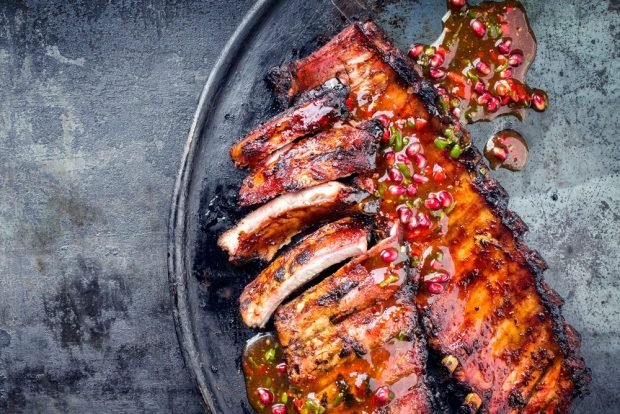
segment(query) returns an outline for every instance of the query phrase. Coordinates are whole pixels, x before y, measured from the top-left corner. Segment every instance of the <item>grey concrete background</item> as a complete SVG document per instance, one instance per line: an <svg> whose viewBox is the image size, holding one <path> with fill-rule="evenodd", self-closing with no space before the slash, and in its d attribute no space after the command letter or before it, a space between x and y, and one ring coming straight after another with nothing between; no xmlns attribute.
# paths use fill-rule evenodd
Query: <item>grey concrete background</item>
<svg viewBox="0 0 620 414"><path fill-rule="evenodd" d="M96 1L88 0L24 1L2 0L0 10L0 412L55 413L201 412L199 398L181 359L170 310L166 258L167 221L173 185L185 141L202 87L223 45L253 2L249 0L227 2L194 0Z"/></svg>
<svg viewBox="0 0 620 414"><path fill-rule="evenodd" d="M0 413L68 413L201 412L199 398L180 357L170 310L166 262L167 219L174 179L200 91L221 48L253 1L173 0L3 0L0 5L0 311ZM619 321L620 157L617 150L619 66L618 38L620 6L616 0L577 0L544 2L525 1L541 48L530 77L551 95L552 108L544 115L533 114L524 125L533 148L531 163L522 174L496 173L512 196L512 206L532 228L527 243L540 250L551 266L545 277L566 298L565 317L584 334L584 354L595 375L591 395L579 411L620 405L618 397L620 352ZM510 119L471 128L478 144Z"/></svg>

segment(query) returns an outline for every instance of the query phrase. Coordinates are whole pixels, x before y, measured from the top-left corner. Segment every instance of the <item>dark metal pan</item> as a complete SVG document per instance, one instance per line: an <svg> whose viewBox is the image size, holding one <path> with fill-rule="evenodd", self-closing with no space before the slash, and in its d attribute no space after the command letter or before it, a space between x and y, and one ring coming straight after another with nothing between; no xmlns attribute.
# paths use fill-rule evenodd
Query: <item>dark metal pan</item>
<svg viewBox="0 0 620 414"><path fill-rule="evenodd" d="M546 274L547 281L567 299L564 315L584 336L583 354L594 373L593 396L575 403L575 412L617 413L619 380L613 369L619 365L618 314L620 294L615 276L620 265L617 253L620 236L619 201L620 197L619 154L611 132L619 130L618 118L608 109L617 105L618 82L615 39L620 25L617 2L591 1L538 2L524 1L539 41L539 55L530 73L530 84L548 90L553 107L545 114L532 114L522 123L513 118L501 118L492 123L469 126L479 148L493 132L510 125L529 138L532 159L523 173L496 173L513 198L512 206L530 225L529 245L541 251L552 267ZM246 212L236 207L236 193L244 174L233 167L227 151L234 140L277 111L272 94L263 78L270 68L292 58L309 53L346 24L346 17L371 18L384 27L402 48L413 42L431 42L439 33L446 4L438 0L371 3L367 0L343 1L313 0L258 0L225 47L204 88L189 135L175 189L170 221L169 272L177 332L186 362L201 393L207 411L218 413L252 412L247 399L239 361L245 341L257 332L243 326L238 311L238 298L243 287L258 271L253 267L233 268L216 245L216 237Z"/></svg>

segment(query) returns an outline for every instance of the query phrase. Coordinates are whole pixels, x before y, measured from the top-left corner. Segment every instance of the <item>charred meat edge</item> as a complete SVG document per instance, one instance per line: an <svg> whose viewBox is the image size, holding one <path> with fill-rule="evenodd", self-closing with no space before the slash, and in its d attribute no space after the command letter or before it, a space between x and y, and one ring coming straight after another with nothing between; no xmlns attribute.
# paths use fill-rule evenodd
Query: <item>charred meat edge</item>
<svg viewBox="0 0 620 414"><path fill-rule="evenodd" d="M369 233L367 226L361 219L345 218L335 222L327 224L304 238L277 258L250 283L245 288L240 298L240 308L244 322L251 327L264 327L275 310L285 298L326 269L349 258L357 256L366 252Z"/></svg>
<svg viewBox="0 0 620 414"><path fill-rule="evenodd" d="M230 149L230 156L237 167L254 167L273 152L300 138L330 128L336 121L345 117L347 112L345 101L349 92L348 88L338 82L331 80L320 87L304 101L269 120L259 126L243 138Z"/></svg>
<svg viewBox="0 0 620 414"><path fill-rule="evenodd" d="M379 138L382 132L381 123L373 120L356 125L344 124L293 143L277 151L265 160L245 178L239 192L240 206L247 206L264 202L278 195L288 192L299 191L307 187L342 178L358 173L372 171L375 167L376 150L379 144Z"/></svg>
<svg viewBox="0 0 620 414"><path fill-rule="evenodd" d="M360 202L367 198L369 194L337 182L329 182L294 193L285 194L256 209L219 237L218 245L229 254L230 260L239 263L256 258L269 261L281 247L289 243L292 237L296 234L315 224L347 214L356 213Z"/></svg>

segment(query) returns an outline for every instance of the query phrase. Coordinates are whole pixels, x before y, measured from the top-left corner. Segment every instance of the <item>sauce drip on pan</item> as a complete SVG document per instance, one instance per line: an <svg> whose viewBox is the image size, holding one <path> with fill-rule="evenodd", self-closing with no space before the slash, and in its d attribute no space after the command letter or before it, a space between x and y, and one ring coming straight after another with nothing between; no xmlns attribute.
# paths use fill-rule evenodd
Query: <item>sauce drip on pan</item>
<svg viewBox="0 0 620 414"><path fill-rule="evenodd" d="M460 0L448 0L449 11L444 18L444 29L438 40L431 45L414 44L408 54L421 65L425 74L434 81L443 98L443 106L464 122L473 122L493 119L499 115L512 114L522 119L529 107L544 112L548 104L546 93L530 88L525 82L527 71L536 54L536 42L523 7L517 0L508 0L501 2L484 2L476 6L470 6Z"/></svg>
<svg viewBox="0 0 620 414"><path fill-rule="evenodd" d="M455 130L448 128L439 135L422 103L405 98L414 91L396 79L386 79L396 74L379 72L372 75L384 78L387 90L369 90L363 83L352 88L346 104L354 120L378 119L383 123L385 131L377 157L377 171L359 178L359 184L381 200L377 220L378 229L389 229L394 222L400 222L409 251L410 262L419 279L418 293L421 303L432 303L454 276L459 258L454 258L445 237L460 231L449 227L452 215L468 214L466 206L458 206L461 178L456 172L453 159L461 155L461 147L455 143ZM529 107L543 111L548 105L544 92L529 88L524 82L527 69L535 54L536 44L522 6L517 1L487 2L471 7L460 0L448 0L450 11L445 21L445 31L433 46L414 45L409 53L421 64L426 75L433 78L442 95L445 108L466 122L490 120L499 115L512 114L522 118ZM337 374L328 374L307 385L295 387L287 380L286 367L281 348L274 335L260 335L248 343L242 362L250 402L257 412L277 414L289 413L318 414L325 412L352 413L370 413L389 404L418 383L414 372L392 383L382 378L382 371L411 349L413 339L400 332L381 346L338 367ZM520 151L517 142L526 149L525 141L514 134L503 134L493 142L493 146L504 146L509 154L502 166L517 169L525 164L528 152ZM393 258L387 251L374 270L378 284L400 283L400 279L380 270ZM397 312L402 305L396 296L378 305L376 313Z"/></svg>
<svg viewBox="0 0 620 414"><path fill-rule="evenodd" d="M487 143L484 150L485 157L488 159L492 169L503 168L513 171L519 171L523 169L528 159L528 147L524 138L517 132L511 129L507 129L497 132Z"/></svg>

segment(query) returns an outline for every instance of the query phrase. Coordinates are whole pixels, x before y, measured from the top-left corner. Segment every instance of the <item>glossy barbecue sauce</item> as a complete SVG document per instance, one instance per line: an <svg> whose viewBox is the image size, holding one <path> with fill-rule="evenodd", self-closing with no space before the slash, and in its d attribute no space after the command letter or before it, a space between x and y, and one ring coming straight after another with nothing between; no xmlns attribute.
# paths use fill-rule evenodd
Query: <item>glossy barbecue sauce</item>
<svg viewBox="0 0 620 414"><path fill-rule="evenodd" d="M411 265L418 281L418 291L428 303L441 294L456 273L449 246L441 242L449 230L450 215L458 214L460 174L467 174L453 161L461 155L462 147L457 143L457 131L451 128L438 132L429 115L419 102L410 105L403 101L404 94L414 94L411 88L401 84L392 90L370 91L362 85L352 90L347 105L354 120L376 119L382 122L385 131L378 157L378 167L374 174L360 178L360 183L381 200L377 221L380 227L387 228L399 221ZM444 21L444 33L432 46L414 45L410 53L439 88L445 109L464 122L490 120L499 115L510 114L522 118L529 107L541 111L547 108L547 98L544 92L530 88L523 82L528 67L535 54L536 45L522 6L517 1L486 2L477 6L459 5L461 1L448 0L449 12ZM395 382L383 381L381 377L384 368L412 347L412 339L404 333L397 333L390 341L359 358L354 358L337 369L339 375L335 379L328 375L309 384L295 387L287 380L285 363L280 346L273 335L261 335L248 344L243 360L249 400L257 412L279 414L288 413L319 414L324 412L353 413L371 413L397 399L418 382L417 376L413 373ZM391 278L384 259L376 258L375 263L378 284L389 286L400 278ZM379 313L401 305L395 297L380 305ZM508 146L506 133L492 142L494 146ZM526 152L521 151L516 166L526 159ZM526 151L525 140L518 140Z"/></svg>

